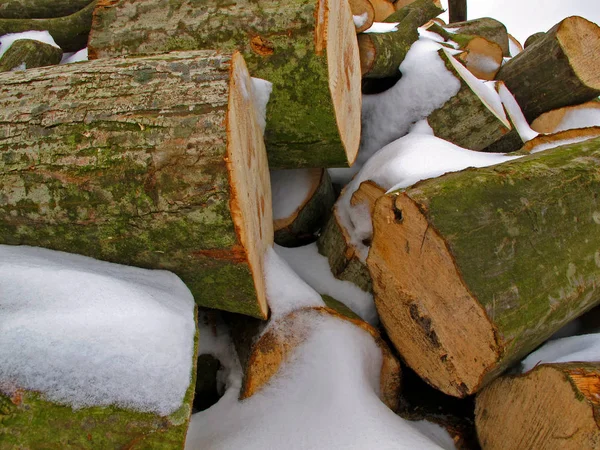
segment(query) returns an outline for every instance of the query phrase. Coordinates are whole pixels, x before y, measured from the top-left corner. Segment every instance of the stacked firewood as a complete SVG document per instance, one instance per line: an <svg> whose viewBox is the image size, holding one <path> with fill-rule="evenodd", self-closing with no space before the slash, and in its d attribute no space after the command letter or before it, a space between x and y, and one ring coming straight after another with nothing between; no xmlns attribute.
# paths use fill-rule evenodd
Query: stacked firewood
<svg viewBox="0 0 600 450"><path fill-rule="evenodd" d="M40 42L15 44L1 57L0 108L0 244L41 246L134 266L171 270L187 284L199 306L243 315L230 319L246 374L241 398L249 397L272 377L301 340L289 325L262 335L255 319L269 319L264 258L273 243L293 247L316 241L320 252L328 258L333 275L373 295L382 326L378 331L343 308L344 298L329 299L318 314L340 317L368 331L383 351L380 398L391 408L402 411L399 357L424 382L451 397L476 399L475 420L482 448L559 448L568 434L573 448L592 448L600 442L597 414L600 372L596 363L545 364L522 376L502 375L571 320L600 303L600 176L600 128L558 129L562 118L572 110L597 109L600 92L600 27L582 18L572 16L527 41L524 51L500 22L487 18L446 24L437 18L443 11L438 0L292 0L286 3L238 0L232 5L216 1L70 0L50 18L47 1L33 1L15 11L0 7L0 34L47 29L64 52L88 48L90 62L57 66L62 51ZM458 85L457 93L426 117L433 135L468 150L526 155L540 145L563 145L486 168L469 169L392 190L367 178L353 191L342 191L352 205L363 205L372 219L373 236L357 247L342 217L339 189L326 169L352 166L360 157L362 91L383 92L401 77L399 66L423 33L437 36L439 58ZM272 209L278 187L298 176L306 186L295 205L282 215ZM492 81L504 103L498 108L482 90L482 81ZM448 421L436 418L454 431L456 442L467 447L469 440ZM301 311L276 319L286 324L300 323ZM372 26L387 26L387 32L372 33ZM10 71L24 62L27 70ZM524 122L533 134L520 132ZM525 435L538 439L523 445Z"/></svg>

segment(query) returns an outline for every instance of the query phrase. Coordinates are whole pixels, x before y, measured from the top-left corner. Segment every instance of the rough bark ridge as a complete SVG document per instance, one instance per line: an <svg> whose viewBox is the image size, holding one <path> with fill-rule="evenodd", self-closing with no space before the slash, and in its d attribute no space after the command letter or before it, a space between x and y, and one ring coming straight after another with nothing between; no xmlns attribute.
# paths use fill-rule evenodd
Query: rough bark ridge
<svg viewBox="0 0 600 450"><path fill-rule="evenodd" d="M267 108L267 125L265 136L270 168L331 167L344 167L354 162L359 145L361 104L360 87L360 68L354 23L348 2L344 0L295 0L287 2L235 0L226 9L219 0L208 0L199 4L196 0L154 0L142 2L135 0L101 0L95 12L89 43L90 59L129 54L144 54L204 48L226 51L240 50L246 60L250 73L273 83L273 90Z"/></svg>
<svg viewBox="0 0 600 450"><path fill-rule="evenodd" d="M46 18L51 18L67 16L76 12L84 8L92 2L89 0L2 0L0 3L0 18L9 19L23 19Z"/></svg>
<svg viewBox="0 0 600 450"><path fill-rule="evenodd" d="M270 188L264 145L252 104L250 79L239 53L233 57L210 51L172 53L153 57L114 59L1 74L0 79L0 243L15 245L27 244L78 253L122 264L171 270L180 276L192 292L198 304L265 318L267 314L261 257L273 241Z"/></svg>
<svg viewBox="0 0 600 450"><path fill-rule="evenodd" d="M25 69L54 65L60 63L63 53L61 49L45 43L38 41L26 39L20 39L13 43L0 59L0 72L5 72L10 71L18 67L22 64L25 64Z"/></svg>
<svg viewBox="0 0 600 450"><path fill-rule="evenodd" d="M600 156L600 138L550 150L489 168L467 170L419 183L403 192L382 197L377 203L373 220L374 236L367 263L372 277L376 305L383 324L402 357L423 379L448 394L461 397L475 392L569 321L585 312L599 302L597 288L600 284L600 199L597 161Z"/></svg>

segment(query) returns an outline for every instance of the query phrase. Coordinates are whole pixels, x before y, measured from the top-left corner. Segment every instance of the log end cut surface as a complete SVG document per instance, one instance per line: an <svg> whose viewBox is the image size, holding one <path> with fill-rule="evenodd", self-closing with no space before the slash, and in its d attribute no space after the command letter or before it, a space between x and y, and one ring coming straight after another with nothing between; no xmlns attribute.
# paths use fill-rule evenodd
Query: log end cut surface
<svg viewBox="0 0 600 450"><path fill-rule="evenodd" d="M591 89L600 91L600 71L597 70L600 65L600 28L596 24L578 16L572 16L561 22L556 34L560 46L570 62L572 68L581 82Z"/></svg>

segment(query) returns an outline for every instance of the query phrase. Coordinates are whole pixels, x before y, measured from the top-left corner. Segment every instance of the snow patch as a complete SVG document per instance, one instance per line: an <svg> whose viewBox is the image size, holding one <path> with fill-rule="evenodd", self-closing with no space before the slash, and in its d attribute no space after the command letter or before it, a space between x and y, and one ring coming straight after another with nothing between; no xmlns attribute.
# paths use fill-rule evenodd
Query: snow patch
<svg viewBox="0 0 600 450"><path fill-rule="evenodd" d="M60 64L66 64L78 62L88 61L88 51L87 47L76 52L64 53L60 62Z"/></svg>
<svg viewBox="0 0 600 450"><path fill-rule="evenodd" d="M288 218L301 207L310 193L313 186L312 181L313 177L312 174L314 169L292 169L288 170L272 170L270 172L273 212L273 219L278 220Z"/></svg>
<svg viewBox="0 0 600 450"><path fill-rule="evenodd" d="M554 340L548 342L525 358L521 363L523 372L527 372L540 363L550 363L571 362L575 361L584 362L591 362L600 361L600 334L597 333L568 337Z"/></svg>
<svg viewBox="0 0 600 450"><path fill-rule="evenodd" d="M251 77L252 85L253 99L259 125L264 135L266 123L266 112L267 106L272 90L272 83L263 79Z"/></svg>
<svg viewBox="0 0 600 450"><path fill-rule="evenodd" d="M26 64L27 63L23 62L22 63L12 68L10 71L14 72L19 71L23 71L27 69Z"/></svg>
<svg viewBox="0 0 600 450"><path fill-rule="evenodd" d="M56 43L48 31L25 31L27 32L15 33L11 33L0 36L0 59L4 54L11 46L15 41L25 39L34 40L48 44L58 48L60 48Z"/></svg>
<svg viewBox="0 0 600 450"><path fill-rule="evenodd" d="M367 22L368 18L368 13L366 12L360 15L353 15L353 20L356 27L356 28L360 28L361 27Z"/></svg>
<svg viewBox="0 0 600 450"><path fill-rule="evenodd" d="M593 138L593 136L582 136L580 137L572 138L568 139L558 140L552 142L542 143L531 149L530 153L532 154L562 146L567 145L578 143L588 140Z"/></svg>
<svg viewBox="0 0 600 450"><path fill-rule="evenodd" d="M397 26L399 22L395 23L377 22L373 22L370 28L362 32L364 33L384 33L393 32L397 31Z"/></svg>
<svg viewBox="0 0 600 450"><path fill-rule="evenodd" d="M537 137L540 133L535 132L529 125L523 114L521 109L514 97L504 83L499 84L498 92L502 102L511 120L511 121L521 138L522 142L526 142Z"/></svg>
<svg viewBox="0 0 600 450"><path fill-rule="evenodd" d="M585 109L572 109L566 112L555 131L556 132L564 131L570 129L591 127L596 126L600 126L600 108L589 108Z"/></svg>

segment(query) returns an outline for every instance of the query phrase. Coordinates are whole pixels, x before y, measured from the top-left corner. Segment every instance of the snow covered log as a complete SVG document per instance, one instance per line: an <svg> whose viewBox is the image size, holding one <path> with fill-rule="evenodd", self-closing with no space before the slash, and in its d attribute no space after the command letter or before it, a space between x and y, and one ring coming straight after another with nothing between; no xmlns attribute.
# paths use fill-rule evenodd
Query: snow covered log
<svg viewBox="0 0 600 450"><path fill-rule="evenodd" d="M274 85L267 108L265 138L270 169L312 167L346 167L354 162L359 147L361 119L360 65L353 17L347 0L296 0L284 2L237 0L224 7L220 0L209 0L200 3L189 0L160 1L116 0L102 0L96 9L89 44L90 59L130 54L144 54L204 48L230 51L237 49L242 52L252 76L270 81Z"/></svg>
<svg viewBox="0 0 600 450"><path fill-rule="evenodd" d="M531 128L540 133L554 133L568 129L589 127L588 126L600 125L600 100L596 99L579 105L564 107L547 112L541 115L531 123Z"/></svg>
<svg viewBox="0 0 600 450"><path fill-rule="evenodd" d="M358 41L361 71L364 78L383 78L397 75L401 64L413 43L419 39L417 28L443 12L439 0L417 0L398 10L384 21L392 23L398 22L395 31L384 33L368 33L358 35Z"/></svg>
<svg viewBox="0 0 600 450"><path fill-rule="evenodd" d="M317 233L327 221L335 200L335 195L329 174L326 169L298 169L291 170L271 171L271 189L273 196L273 212L275 239L276 243L283 246L296 246L313 242Z"/></svg>
<svg viewBox="0 0 600 450"><path fill-rule="evenodd" d="M501 102L491 95L487 87L477 79L445 49L441 49L439 53L447 68L460 83L460 90L443 105L431 113L427 119L436 137L446 140L466 149L481 151L508 133L511 129L511 125L506 116Z"/></svg>
<svg viewBox="0 0 600 450"><path fill-rule="evenodd" d="M451 23L452 30L459 34L474 35L483 37L498 44L502 48L503 56L508 57L510 56L508 33L506 27L500 22L494 19L486 17L465 21Z"/></svg>
<svg viewBox="0 0 600 450"><path fill-rule="evenodd" d="M14 245L25 244L78 253L113 262L148 268L160 268L175 272L187 284L199 305L266 318L268 313L263 276L263 254L272 244L273 237L269 175L262 136L253 105L252 84L241 54L227 55L212 51L194 51L145 57L112 59L0 74L0 193L0 243Z"/></svg>
<svg viewBox="0 0 600 450"><path fill-rule="evenodd" d="M86 47L92 21L92 15L97 1L94 1L86 7L72 14L67 16L43 19L0 19L0 35L11 33L17 33L34 30L43 31L47 31L51 34L57 45L59 45L63 51L68 52L77 51Z"/></svg>
<svg viewBox="0 0 600 450"><path fill-rule="evenodd" d="M15 69L26 69L54 65L60 63L63 53L60 48L38 41L30 39L21 39L14 42L2 56L0 59L0 72L6 72Z"/></svg>
<svg viewBox="0 0 600 450"><path fill-rule="evenodd" d="M573 449L588 449L597 448L600 442L600 423L597 415L600 395L600 363L565 363L543 364L522 375L501 377L483 390L477 395L475 417L478 437L483 448L493 450L516 450L531 448L554 450Z"/></svg>
<svg viewBox="0 0 600 450"><path fill-rule="evenodd" d="M373 239L367 262L372 279L376 306L385 329L404 360L428 383L450 395L462 397L477 391L571 320L600 302L597 290L600 280L598 268L600 239L599 183L597 175L597 161L600 156L600 138L549 150L488 168L470 169L418 183L402 192L388 194L378 199L373 216Z"/></svg>
<svg viewBox="0 0 600 450"><path fill-rule="evenodd" d="M5 19L29 19L52 18L70 15L84 8L91 3L91 0L5 0L0 3L0 18Z"/></svg>
<svg viewBox="0 0 600 450"><path fill-rule="evenodd" d="M369 0L350 0L348 1L353 16L353 20L356 28L356 32L359 33L364 31L371 27L374 21L375 12L373 6Z"/></svg>
<svg viewBox="0 0 600 450"><path fill-rule="evenodd" d="M580 104L600 96L600 26L581 17L573 16L565 19L556 25L541 38L503 66L495 77L504 82L519 104L529 123L545 112L565 106Z"/></svg>

